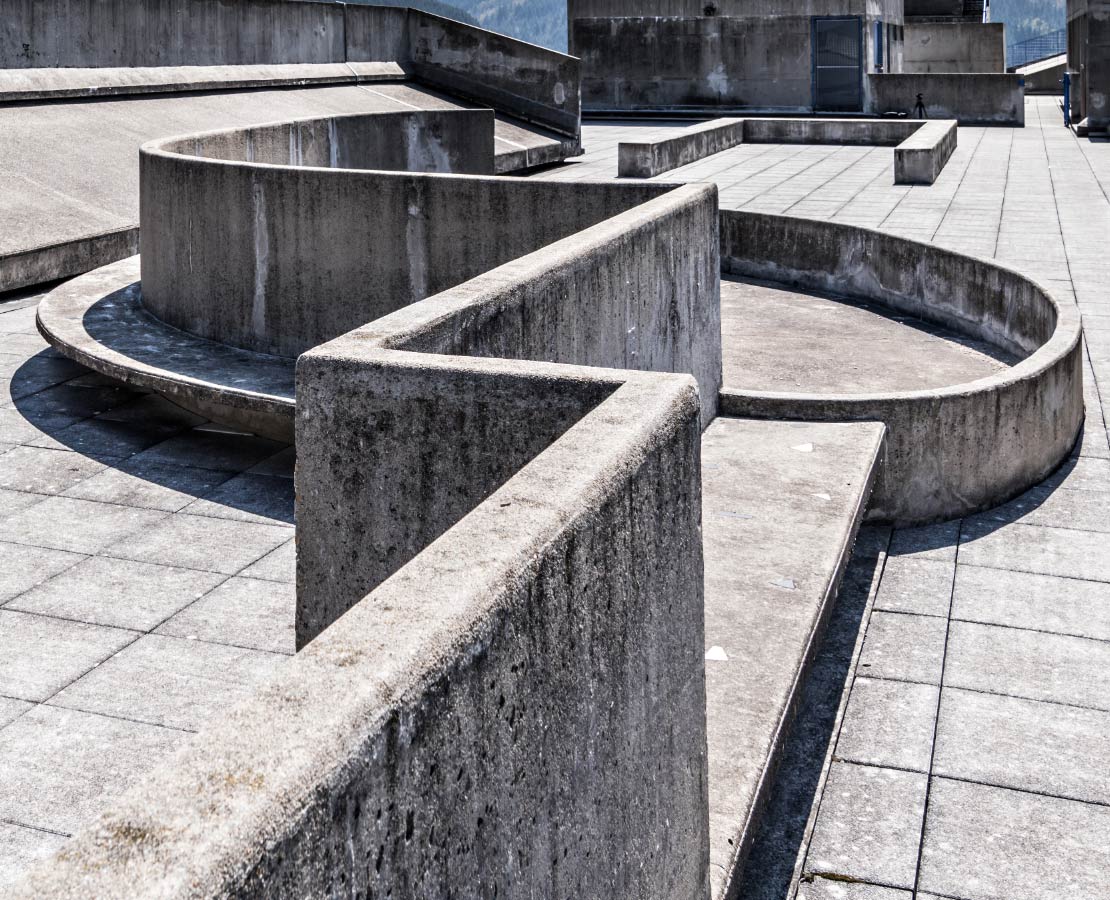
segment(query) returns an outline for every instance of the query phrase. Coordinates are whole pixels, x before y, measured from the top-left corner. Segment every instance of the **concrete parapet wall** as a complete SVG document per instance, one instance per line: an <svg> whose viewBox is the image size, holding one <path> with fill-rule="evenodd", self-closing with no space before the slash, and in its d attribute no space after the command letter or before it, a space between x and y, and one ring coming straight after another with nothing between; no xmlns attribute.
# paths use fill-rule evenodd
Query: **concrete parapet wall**
<svg viewBox="0 0 1110 900"><path fill-rule="evenodd" d="M409 393L410 379L365 364L357 381L314 391L320 365L327 371L336 346L381 345L413 352L536 360L621 369L692 372L701 386L703 425L714 417L720 378L719 262L716 244L716 189L702 184L676 189L550 246L376 322L301 356L298 362L298 643L305 643L437 537L600 398L595 392L561 398L550 383L530 381L527 388L514 386L512 399L462 387L433 404ZM447 421L459 432L448 444L438 438ZM396 459L412 461L398 472Z"/></svg>
<svg viewBox="0 0 1110 900"><path fill-rule="evenodd" d="M869 516L875 520L907 525L952 518L998 505L1040 481L1064 460L1075 442L1083 421L1081 330L1075 307L1057 302L1044 288L1004 266L863 228L795 218L726 211L721 213L722 270L870 300L985 342L1021 359L1000 375L938 390L839 396L729 390L722 392L721 413L745 416L830 421L883 421L887 426L887 461L876 485Z"/></svg>
<svg viewBox="0 0 1110 900"><path fill-rule="evenodd" d="M190 333L246 349L292 357L331 338L596 223L668 190L664 185L578 185L500 178L460 178L274 164L299 159L322 161L325 145L338 163L368 161L342 141L343 135L367 134L362 125L349 124L330 142L320 135L296 144L286 125L270 130L232 131L147 145L142 152L140 177L144 304L162 320ZM368 129L379 128L401 148L389 162L424 171L472 170L479 158L484 169L492 157L492 120L490 112L423 112L361 116ZM240 157L239 161L196 156L198 139L201 152ZM248 142L248 135L269 134L269 150L258 137ZM262 155L247 163L248 150Z"/></svg>
<svg viewBox="0 0 1110 900"><path fill-rule="evenodd" d="M449 398L467 380L478 393L518 380L547 386L544 395L579 396L598 405L452 529L281 668L275 679L117 802L112 811L6 894L9 900L35 898L392 896L398 898L638 897L653 900L707 896L708 844L698 400L690 376L607 372L493 360L462 361L395 352L392 372L428 401ZM311 378L317 386L353 387L385 363L367 344L355 342L314 360Z"/></svg>
<svg viewBox="0 0 1110 900"><path fill-rule="evenodd" d="M1006 71L1004 23L958 22L913 22L905 24L902 73L916 74L929 73L1002 73Z"/></svg>
<svg viewBox="0 0 1110 900"><path fill-rule="evenodd" d="M1020 76L1013 74L934 74L868 74L867 79L870 111L876 114L900 113L913 116L917 95L921 93L928 117L934 119L956 119L960 125L989 125L1024 126L1024 95Z"/></svg>

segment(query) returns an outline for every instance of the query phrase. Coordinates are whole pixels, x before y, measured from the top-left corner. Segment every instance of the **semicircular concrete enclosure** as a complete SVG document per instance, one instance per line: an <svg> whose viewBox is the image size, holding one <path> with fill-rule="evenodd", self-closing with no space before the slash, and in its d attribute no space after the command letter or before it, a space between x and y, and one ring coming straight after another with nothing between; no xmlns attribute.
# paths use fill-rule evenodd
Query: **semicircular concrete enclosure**
<svg viewBox="0 0 1110 900"><path fill-rule="evenodd" d="M782 216L719 211L715 184L628 180L561 183L499 174L492 110L424 110L291 120L156 139L140 150L141 255L100 267L58 287L39 305L38 327L55 348L101 373L148 389L228 426L297 442L297 654L271 681L120 800L56 862L37 869L13 896L379 896L724 896L767 788L711 749L715 732L739 743L745 726L728 705L746 686L706 673L718 620L717 518L742 520L753 459L767 482L784 481L773 458L811 450L814 422L857 453L835 499L850 515L834 524L827 593L834 590L863 515L892 523L934 522L996 505L1040 481L1069 454L1083 420L1080 326L1075 313L1030 279L995 264L865 229ZM770 390L744 384L744 348L722 335L722 275L870 302L994 348L1004 363L984 377L915 391ZM772 715L765 758L773 759L792 710L787 702ZM808 660L825 615L823 594L796 654ZM784 433L764 431L753 420L790 420Z"/></svg>

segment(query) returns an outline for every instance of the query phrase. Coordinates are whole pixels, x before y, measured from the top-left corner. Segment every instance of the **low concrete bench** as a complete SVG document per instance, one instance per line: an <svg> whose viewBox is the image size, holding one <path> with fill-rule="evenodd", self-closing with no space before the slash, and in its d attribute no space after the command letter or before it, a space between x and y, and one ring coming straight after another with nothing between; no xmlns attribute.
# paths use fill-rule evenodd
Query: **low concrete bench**
<svg viewBox="0 0 1110 900"><path fill-rule="evenodd" d="M621 142L618 147L618 176L648 178L694 162L744 143L829 144L895 146L895 184L932 184L956 148L956 120L862 119L755 119L723 118L700 123L663 138L641 142Z"/></svg>
<svg viewBox="0 0 1110 900"><path fill-rule="evenodd" d="M956 148L957 124L955 120L932 120L926 122L894 149L895 171L895 184L933 184Z"/></svg>

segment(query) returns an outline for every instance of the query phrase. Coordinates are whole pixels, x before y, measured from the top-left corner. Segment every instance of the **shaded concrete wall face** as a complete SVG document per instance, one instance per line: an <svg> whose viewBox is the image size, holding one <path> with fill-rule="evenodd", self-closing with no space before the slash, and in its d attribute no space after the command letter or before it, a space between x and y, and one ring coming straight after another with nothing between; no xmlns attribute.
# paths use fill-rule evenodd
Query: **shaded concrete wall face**
<svg viewBox="0 0 1110 900"><path fill-rule="evenodd" d="M903 73L1005 73L1005 40L1003 23L910 23L905 26L905 37Z"/></svg>
<svg viewBox="0 0 1110 900"><path fill-rule="evenodd" d="M188 332L247 349L290 356L589 226L662 192L664 187L614 184L590 188L496 178L411 177L377 172L223 165L146 148L141 156L140 193L144 304L161 319ZM483 162L492 155L492 122L479 116L423 113L395 117L397 136L414 136L396 163L428 158L470 169L466 148L486 146ZM291 148L289 136L278 130L272 137L277 158L284 162L292 151L323 154L319 144ZM214 138L223 154L233 137ZM454 157L450 148L463 148L464 159ZM411 132L412 115L424 125ZM245 155L246 143L234 148Z"/></svg>
<svg viewBox="0 0 1110 900"><path fill-rule="evenodd" d="M867 76L869 111L874 114L898 113L913 115L917 94L921 93L928 117L932 119L955 119L962 125L994 124L1024 126L1024 95L1020 76L1013 74L932 74L880 74Z"/></svg>
<svg viewBox="0 0 1110 900"><path fill-rule="evenodd" d="M1083 422L1082 360L1079 321L1073 308L1063 308L1040 287L1019 274L978 259L868 229L786 217L725 211L721 212L722 270L880 302L893 309L932 322L1012 353L1023 361L999 375L941 390L836 397L751 394L725 391L720 402L722 413L760 417L883 422L887 425L887 458L877 480L868 515L871 520L911 525L953 518L998 505L1039 482L1062 462L1073 446Z"/></svg>
<svg viewBox="0 0 1110 900"><path fill-rule="evenodd" d="M327 63L344 61L344 10L340 4L285 2L281 0L139 0L5 0L0 23L0 68L49 67L123 67L240 64Z"/></svg>
<svg viewBox="0 0 1110 900"><path fill-rule="evenodd" d="M311 639L448 528L612 389L611 382L565 396L549 378L510 385L516 400L473 386L470 374L452 391L434 399L412 394L410 385L422 382L407 370L399 376L366 362L358 379L334 385L335 399L328 403L323 389L306 405L303 385L318 366L332 366L334 341L301 357L298 363L298 643ZM391 348L428 354L529 360L620 369L692 372L701 387L703 423L714 417L720 377L719 277L715 189L700 187L654 199L574 236L355 332L361 340L388 340ZM399 339L387 336L422 309L441 310ZM435 437L450 422L460 433L447 444ZM397 459L411 461L398 471Z"/></svg>
<svg viewBox="0 0 1110 900"><path fill-rule="evenodd" d="M1110 129L1110 0L1084 0L1068 3L1069 37L1069 70L1078 75L1077 83L1073 88L1073 114L1076 119L1087 117L1090 130L1099 131Z"/></svg>

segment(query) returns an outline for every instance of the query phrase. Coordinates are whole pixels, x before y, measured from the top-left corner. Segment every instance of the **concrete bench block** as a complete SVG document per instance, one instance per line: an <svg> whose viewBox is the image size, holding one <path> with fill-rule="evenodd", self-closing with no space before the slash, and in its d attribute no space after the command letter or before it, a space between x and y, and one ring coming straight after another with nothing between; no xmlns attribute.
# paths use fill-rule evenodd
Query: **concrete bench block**
<svg viewBox="0 0 1110 900"><path fill-rule="evenodd" d="M653 141L636 143L622 141L618 148L618 176L623 177L648 178L691 163L740 144L744 139L744 119L721 118L682 129L673 136Z"/></svg>
<svg viewBox="0 0 1110 900"><path fill-rule="evenodd" d="M909 137L894 149L895 184L933 184L956 148L957 142L957 124L955 120L934 120L926 122Z"/></svg>

